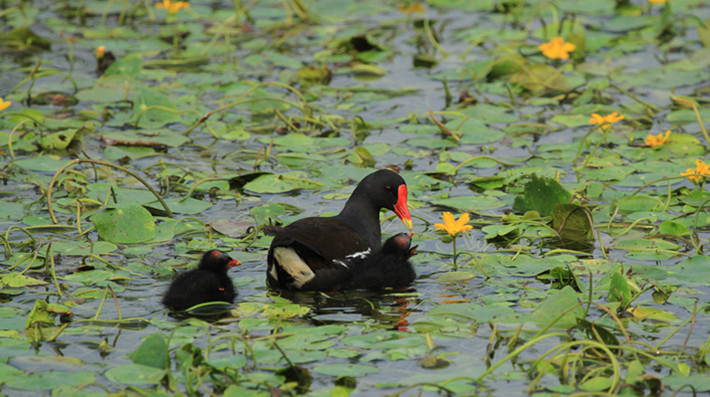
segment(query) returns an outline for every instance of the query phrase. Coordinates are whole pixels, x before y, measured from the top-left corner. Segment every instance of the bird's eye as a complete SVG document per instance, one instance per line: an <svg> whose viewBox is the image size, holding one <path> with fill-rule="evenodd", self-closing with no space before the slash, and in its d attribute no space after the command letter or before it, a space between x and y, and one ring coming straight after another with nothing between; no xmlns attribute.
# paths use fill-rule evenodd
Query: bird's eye
<svg viewBox="0 0 710 397"><path fill-rule="evenodd" d="M385 191L390 192L392 191L392 188L388 185L387 185L384 187Z"/></svg>

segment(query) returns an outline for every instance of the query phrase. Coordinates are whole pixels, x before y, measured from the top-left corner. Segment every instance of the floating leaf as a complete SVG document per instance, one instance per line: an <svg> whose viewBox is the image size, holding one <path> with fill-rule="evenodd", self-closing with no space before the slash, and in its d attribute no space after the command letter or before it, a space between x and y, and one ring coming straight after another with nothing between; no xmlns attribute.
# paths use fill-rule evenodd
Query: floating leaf
<svg viewBox="0 0 710 397"><path fill-rule="evenodd" d="M167 356L167 350L168 348L165 336L161 333L156 333L149 336L142 341L140 346L135 351L129 355L134 364L138 364L160 369L165 369L168 367Z"/></svg>
<svg viewBox="0 0 710 397"><path fill-rule="evenodd" d="M638 306L636 307L627 309L627 311L633 315L637 319L647 319L656 321L667 322L675 322L679 321L678 317L671 313L670 312L655 308L642 306Z"/></svg>
<svg viewBox="0 0 710 397"><path fill-rule="evenodd" d="M577 327L583 330L587 336L588 339L593 340L597 340L601 339L601 342L611 349L616 349L619 345L619 341L617 337L605 327L599 324L594 323L583 319L578 319Z"/></svg>
<svg viewBox="0 0 710 397"><path fill-rule="evenodd" d="M558 92L566 92L569 88L569 84L567 79L563 76L561 71L551 66L542 64L532 64L525 67L520 71L511 76L510 81L521 86L534 94L538 95L545 91Z"/></svg>
<svg viewBox="0 0 710 397"><path fill-rule="evenodd" d="M353 159L354 163L362 165L364 167L374 167L375 163L375 160L372 154L365 147L361 146L356 146L353 152L355 156Z"/></svg>
<svg viewBox="0 0 710 397"><path fill-rule="evenodd" d="M561 328L565 329L573 326L577 324L577 319L583 318L585 309L579 303L579 294L574 291L571 287L564 287L559 293L549 296L542 302L532 314L532 320L540 327L545 327L550 326L553 321L552 328Z"/></svg>
<svg viewBox="0 0 710 397"><path fill-rule="evenodd" d="M75 372L55 371L51 371L28 373L8 379L5 385L8 387L21 390L29 390L33 391L42 390L50 390L58 388L62 386L70 386L77 387L95 382L95 375L91 372L85 371Z"/></svg>
<svg viewBox="0 0 710 397"><path fill-rule="evenodd" d="M557 204L553 210L552 216L553 222L553 228L559 232L561 238L576 242L586 242L593 238L592 232L592 228L590 223L591 215L585 208L575 204L565 204Z"/></svg>
<svg viewBox="0 0 710 397"><path fill-rule="evenodd" d="M335 376L350 376L357 377L364 376L368 374L378 372L377 367L368 365L358 364L350 364L332 363L330 364L318 364L313 367L313 371L321 374Z"/></svg>
<svg viewBox="0 0 710 397"><path fill-rule="evenodd" d="M591 378L580 384L579 388L584 391L596 392L604 390L613 387L614 380L612 377L604 376L596 376Z"/></svg>
<svg viewBox="0 0 710 397"><path fill-rule="evenodd" d="M20 26L14 28L8 32L3 32L0 36L0 41L2 41L4 45L10 46L21 49L32 49L36 50L41 49L49 49L51 45L51 41L39 35L26 26Z"/></svg>
<svg viewBox="0 0 710 397"><path fill-rule="evenodd" d="M40 155L32 157L18 160L13 163L29 171L33 171L54 172L66 164L67 161L57 156L47 155Z"/></svg>
<svg viewBox="0 0 710 397"><path fill-rule="evenodd" d="M487 210L500 208L505 206L505 203L497 198L483 195L477 195L475 196L460 196L449 198L435 200L431 201L433 205L448 207L458 210L475 211Z"/></svg>
<svg viewBox="0 0 710 397"><path fill-rule="evenodd" d="M539 177L535 174L531 174L530 181L525 184L524 191L521 195L516 196L513 205L513 209L522 213L533 210L538 212L543 216L550 216L553 212L554 207L559 204L568 203L573 196L555 180L547 177Z"/></svg>
<svg viewBox="0 0 710 397"><path fill-rule="evenodd" d="M681 390L681 387L688 385L692 386L695 392L705 392L710 391L710 377L708 377L706 373L698 373L685 376L674 372L673 374L662 379L665 385L673 390Z"/></svg>
<svg viewBox="0 0 710 397"><path fill-rule="evenodd" d="M65 149L71 142L74 137L78 131L78 129L70 129L63 131L57 132L43 136L40 140L40 146L44 149L50 150L59 149Z"/></svg>
<svg viewBox="0 0 710 397"><path fill-rule="evenodd" d="M659 198L641 195L632 196L623 198L617 202L619 211L623 214L627 214L642 211L654 211L662 205L664 204Z"/></svg>
<svg viewBox="0 0 710 397"><path fill-rule="evenodd" d="M620 302L622 307L628 305L631 300L631 290L627 281L626 277L617 269L613 273L611 279L609 289L608 300L611 302Z"/></svg>
<svg viewBox="0 0 710 397"><path fill-rule="evenodd" d="M164 200L173 213L193 215L201 213L212 207L212 204L206 201L189 197L181 198L177 197ZM148 207L152 212L156 212L162 214L166 211L160 202L156 200L145 204L144 207Z"/></svg>
<svg viewBox="0 0 710 397"><path fill-rule="evenodd" d="M155 236L155 222L150 212L141 206L137 205L128 205L107 209L92 216L91 219L98 231L101 238L108 241L116 243L139 243L149 241Z"/></svg>
<svg viewBox="0 0 710 397"><path fill-rule="evenodd" d="M455 283L464 282L472 279L476 277L475 273L464 271L453 271L449 272L440 274L438 278L440 282L445 283Z"/></svg>
<svg viewBox="0 0 710 397"><path fill-rule="evenodd" d="M244 189L247 190L258 193L282 193L302 189L313 189L319 186L317 183L296 176L272 174L264 174L249 182L244 185Z"/></svg>
<svg viewBox="0 0 710 397"><path fill-rule="evenodd" d="M13 288L29 286L36 285L43 285L48 284L44 281L40 280L26 276L18 272L13 272L4 274L0 279L0 287L8 287Z"/></svg>
<svg viewBox="0 0 710 397"><path fill-rule="evenodd" d="M37 324L45 326L54 324L54 315L48 312L47 309L48 304L44 301L36 299L32 311L29 313L25 327L25 328L29 328Z"/></svg>
<svg viewBox="0 0 710 397"><path fill-rule="evenodd" d="M105 375L108 380L115 383L131 385L159 384L166 374L165 370L138 364L129 364L126 365L114 367L106 371Z"/></svg>
<svg viewBox="0 0 710 397"><path fill-rule="evenodd" d="M114 244L106 241L78 241L74 240L70 241L64 240L59 241L52 242L52 251L56 254L71 256L84 256L92 254L98 255L105 254L116 251L118 247Z"/></svg>
<svg viewBox="0 0 710 397"><path fill-rule="evenodd" d="M677 222L673 221L663 221L659 226L659 233L664 234L668 234L680 236L686 236L690 234L689 229L685 226Z"/></svg>

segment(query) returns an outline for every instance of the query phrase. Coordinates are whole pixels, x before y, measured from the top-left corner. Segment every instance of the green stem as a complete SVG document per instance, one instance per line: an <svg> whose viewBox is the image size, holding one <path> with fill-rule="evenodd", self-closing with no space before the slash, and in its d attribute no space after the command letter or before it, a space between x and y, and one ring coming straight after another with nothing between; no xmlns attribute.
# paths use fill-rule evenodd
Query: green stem
<svg viewBox="0 0 710 397"><path fill-rule="evenodd" d="M81 163L93 163L115 168L124 172L134 177L146 187L157 199L161 204L167 213L168 217L172 217L173 215L167 204L163 199L144 179L134 172L126 168L106 161L89 159L76 159L61 167L54 175L51 180L47 190L47 202L49 213L54 224L58 224L52 205L52 191L57 178L63 171L72 166Z"/></svg>
<svg viewBox="0 0 710 397"><path fill-rule="evenodd" d="M608 124L608 128L604 129L604 131L603 135L599 141L594 147L590 153L585 159L582 164L579 168L575 168L578 170L585 168L587 164L594 155L598 149L612 130L612 126Z"/></svg>

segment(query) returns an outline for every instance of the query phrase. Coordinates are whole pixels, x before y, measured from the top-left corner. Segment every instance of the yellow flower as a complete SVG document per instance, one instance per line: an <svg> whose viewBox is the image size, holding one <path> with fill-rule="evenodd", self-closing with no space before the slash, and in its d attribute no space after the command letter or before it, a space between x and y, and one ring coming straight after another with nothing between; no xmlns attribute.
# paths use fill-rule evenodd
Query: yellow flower
<svg viewBox="0 0 710 397"><path fill-rule="evenodd" d="M649 3L656 4L660 3L664 3L668 0L648 0Z"/></svg>
<svg viewBox="0 0 710 397"><path fill-rule="evenodd" d="M105 52L105 46L102 45L97 47L95 52L96 58L100 59L101 58L104 56Z"/></svg>
<svg viewBox="0 0 710 397"><path fill-rule="evenodd" d="M167 10L171 14L175 14L179 10L183 8L189 8L189 3L184 1L173 2L170 0L163 0L162 2L155 4L155 8L163 8Z"/></svg>
<svg viewBox="0 0 710 397"><path fill-rule="evenodd" d="M467 213L463 214L458 220L454 220L453 215L449 212L443 212L443 218L444 224L437 224L433 225L437 228L444 230L449 234L453 236L457 235L460 232L464 232L468 230L472 229L472 226L466 224L469 220L469 214Z"/></svg>
<svg viewBox="0 0 710 397"><path fill-rule="evenodd" d="M689 168L685 171L680 174L682 176L688 177L687 178L694 183L698 183L702 176L698 175L692 175L697 173L696 172L693 168Z"/></svg>
<svg viewBox="0 0 710 397"><path fill-rule="evenodd" d="M671 132L670 130L669 130L664 133L661 133L657 135L654 135L650 134L646 137L645 142L647 146L653 147L657 146L661 146L665 143L669 136L670 136Z"/></svg>
<svg viewBox="0 0 710 397"><path fill-rule="evenodd" d="M710 166L700 159L695 162L697 167L694 169L689 168L684 172L679 175L684 176L697 185L698 181L699 182L702 177L706 176L710 176Z"/></svg>
<svg viewBox="0 0 710 397"><path fill-rule="evenodd" d="M698 159L697 161L696 159L696 167L695 171L696 173L705 175L710 176L710 165L706 164L702 160Z"/></svg>
<svg viewBox="0 0 710 397"><path fill-rule="evenodd" d="M556 37L546 43L541 44L538 48L547 57L553 59L569 59L569 52L573 52L576 47L573 43L567 43L560 37Z"/></svg>
<svg viewBox="0 0 710 397"><path fill-rule="evenodd" d="M601 125L606 124L612 124L617 122L623 119L625 117L622 115L618 115L618 111L605 116L601 116L597 113L592 114L592 118L589 120L590 124L597 124Z"/></svg>
<svg viewBox="0 0 710 397"><path fill-rule="evenodd" d="M1 97L0 99L0 111L4 110L10 106L12 102L10 101L4 101Z"/></svg>
<svg viewBox="0 0 710 397"><path fill-rule="evenodd" d="M425 11L422 5L422 3L418 2L408 5L401 3L398 4L398 7L401 12L405 14L422 13L426 12Z"/></svg>

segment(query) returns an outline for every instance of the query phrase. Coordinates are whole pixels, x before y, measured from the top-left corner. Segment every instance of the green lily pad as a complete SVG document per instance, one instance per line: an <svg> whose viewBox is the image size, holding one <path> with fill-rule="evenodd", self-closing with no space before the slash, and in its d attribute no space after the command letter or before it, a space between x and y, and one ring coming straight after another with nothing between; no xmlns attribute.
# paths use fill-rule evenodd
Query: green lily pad
<svg viewBox="0 0 710 397"><path fill-rule="evenodd" d="M561 238L576 242L585 242L593 239L591 222L592 214L579 205L573 204L559 204L554 207L552 216L553 220L553 228L559 232Z"/></svg>
<svg viewBox="0 0 710 397"><path fill-rule="evenodd" d="M142 341L140 346L134 352L129 355L134 364L138 364L150 367L164 370L168 367L167 356L167 341L164 335L160 333L156 333L147 337Z"/></svg>
<svg viewBox="0 0 710 397"><path fill-rule="evenodd" d="M664 203L659 198L643 195L635 195L637 196L625 197L617 202L619 210L622 214L627 214L640 211L653 211L659 208Z"/></svg>
<svg viewBox="0 0 710 397"><path fill-rule="evenodd" d="M301 177L295 175L291 176L288 174L278 175L280 174L264 174L249 182L244 185L244 189L250 191L258 193L282 193L302 189L313 189L317 187L317 184Z"/></svg>
<svg viewBox="0 0 710 397"><path fill-rule="evenodd" d="M532 173L530 181L525 184L523 194L516 196L512 208L519 212L524 213L528 211L536 211L543 216L548 216L552 215L554 207L559 204L563 204L568 203L573 196L555 180L547 177L539 177Z"/></svg>
<svg viewBox="0 0 710 397"><path fill-rule="evenodd" d="M71 142L74 137L78 131L76 128L68 130L57 132L43 136L40 140L40 146L44 149L50 150L57 149L65 149Z"/></svg>
<svg viewBox="0 0 710 397"><path fill-rule="evenodd" d="M552 321L555 321L551 328L560 328L565 329L574 326L577 322L577 318L583 318L584 312L584 307L578 304L580 295L570 287L566 286L556 294L550 296L543 301L531 315L532 320L540 327L548 327Z"/></svg>
<svg viewBox="0 0 710 397"><path fill-rule="evenodd" d="M443 283L457 283L467 281L472 279L476 277L475 273L464 271L453 271L451 272L443 273L439 275L438 280Z"/></svg>
<svg viewBox="0 0 710 397"><path fill-rule="evenodd" d="M625 276L621 274L617 268L612 275L609 288L608 300L611 302L619 302L623 306L627 305L630 301L632 296L630 287Z"/></svg>
<svg viewBox="0 0 710 397"><path fill-rule="evenodd" d="M474 196L461 196L443 199L433 200L432 203L434 205L452 208L457 210L472 211L490 210L504 207L505 203L497 198L489 196L478 195Z"/></svg>
<svg viewBox="0 0 710 397"><path fill-rule="evenodd" d="M76 241L62 240L52 242L52 253L70 256L83 256L91 254L100 255L116 251L118 247L114 244L106 241Z"/></svg>
<svg viewBox="0 0 710 397"><path fill-rule="evenodd" d="M358 364L350 364L332 363L330 364L320 364L313 367L313 371L321 374L335 376L348 376L359 377L378 372L377 367L368 365Z"/></svg>
<svg viewBox="0 0 710 397"><path fill-rule="evenodd" d="M18 160L13 163L29 171L55 172L56 171L67 163L67 161L62 159L58 156L46 155L39 155L34 157Z"/></svg>
<svg viewBox="0 0 710 397"><path fill-rule="evenodd" d="M19 272L12 272L4 274L0 278L0 287L6 287L13 288L29 286L36 285L43 285L48 284L44 281L40 280L20 274Z"/></svg>
<svg viewBox="0 0 710 397"><path fill-rule="evenodd" d="M177 197L175 198L171 198L164 200L173 213L193 215L201 213L212 207L212 204L206 201L200 200L191 197L181 198ZM158 200L144 204L144 206L161 213L165 211L164 208Z"/></svg>
<svg viewBox="0 0 710 397"><path fill-rule="evenodd" d="M659 232L663 234L668 234L680 236L686 236L691 234L688 228L682 224L678 222L672 221L663 221L659 226Z"/></svg>
<svg viewBox="0 0 710 397"><path fill-rule="evenodd" d="M149 241L155 236L155 222L150 212L141 206L137 205L128 205L113 208L109 208L92 216L91 219L98 231L101 238L110 242L119 243L139 243Z"/></svg>
<svg viewBox="0 0 710 397"><path fill-rule="evenodd" d="M16 202L11 202L0 200L0 220L20 219L25 216L24 209L24 204Z"/></svg>
<svg viewBox="0 0 710 397"><path fill-rule="evenodd" d="M65 386L72 386L76 387L95 382L95 376L92 372L86 371L75 372L55 371L47 371L45 372L39 372L27 373L21 376L17 376L7 380L6 386L16 389L33 391L42 390L50 390Z"/></svg>
<svg viewBox="0 0 710 397"><path fill-rule="evenodd" d="M166 375L166 371L162 369L152 367L138 364L129 364L111 368L104 374L108 380L115 383L131 385L158 385Z"/></svg>
<svg viewBox="0 0 710 397"><path fill-rule="evenodd" d="M680 387L687 385L691 385L696 392L705 392L710 391L710 378L705 374L698 373L685 376L675 373L664 378L663 379L663 383L672 390L680 390Z"/></svg>

